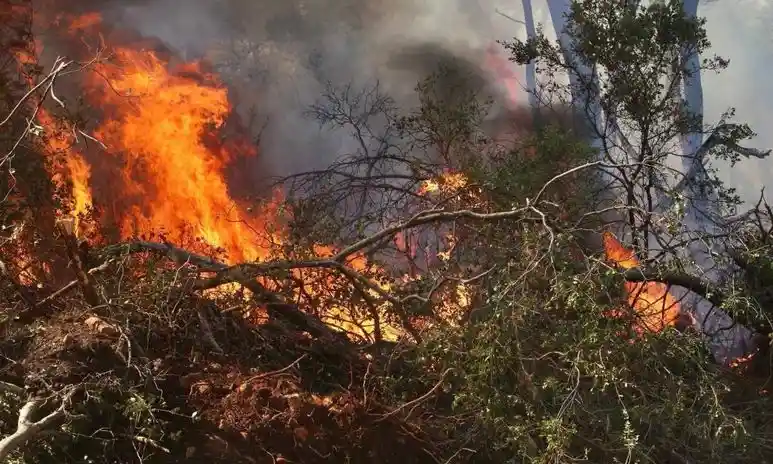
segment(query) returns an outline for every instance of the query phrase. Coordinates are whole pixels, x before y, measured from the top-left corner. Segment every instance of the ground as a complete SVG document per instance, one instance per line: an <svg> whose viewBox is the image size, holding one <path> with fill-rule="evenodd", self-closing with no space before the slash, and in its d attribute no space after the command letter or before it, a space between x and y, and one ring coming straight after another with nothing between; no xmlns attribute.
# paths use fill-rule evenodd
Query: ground
<svg viewBox="0 0 773 464"><path fill-rule="evenodd" d="M48 395L74 385L83 388L72 416L59 431L40 439L53 444L55 457L101 453L107 462L169 462L185 459L213 462L298 463L337 462L417 463L432 462L434 438L414 420L406 420L403 413L387 415L396 408L382 403L376 378L385 365L356 345L338 345L275 325L251 325L238 315L211 313L210 325L222 355L208 345L199 320L182 310L173 322L123 306L88 309L75 297L51 312L30 322L13 315L12 308L5 308L1 348L0 372L5 381L25 386L31 395ZM18 406L10 408L3 424L3 433L12 433ZM178 306L193 308L201 302L192 298Z"/></svg>

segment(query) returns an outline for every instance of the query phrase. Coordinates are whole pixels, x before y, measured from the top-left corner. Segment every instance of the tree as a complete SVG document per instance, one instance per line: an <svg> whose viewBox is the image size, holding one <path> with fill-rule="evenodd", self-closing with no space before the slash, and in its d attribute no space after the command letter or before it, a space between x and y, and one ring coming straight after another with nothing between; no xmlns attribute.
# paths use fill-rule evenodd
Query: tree
<svg viewBox="0 0 773 464"><path fill-rule="evenodd" d="M547 2L559 39L556 45L549 43L541 33L525 41L509 44L515 60L523 63L538 62L545 73L565 72L569 77L569 85L564 87L552 82L548 84L552 97L571 100L588 122L593 136L591 142L604 166L600 171L609 202L604 206L618 209L622 221L617 228L618 234L630 242L645 261L663 263L677 257L695 263L686 270L703 275L714 286L722 286L734 272L730 248L739 246L728 235L727 215L738 207L738 201L711 172L709 166L711 157L728 157L735 161L742 156L764 157L769 153L743 148L738 143L754 135L748 126L731 122L731 109L713 126L704 125L700 81L700 71L721 71L729 62L719 57L701 60L709 47L703 20L697 17L697 1L654 2L645 7L636 2L592 2L555 0ZM699 329L709 337L715 356L725 363L754 349L750 341L752 333L706 300L684 289L674 288L695 313Z"/></svg>

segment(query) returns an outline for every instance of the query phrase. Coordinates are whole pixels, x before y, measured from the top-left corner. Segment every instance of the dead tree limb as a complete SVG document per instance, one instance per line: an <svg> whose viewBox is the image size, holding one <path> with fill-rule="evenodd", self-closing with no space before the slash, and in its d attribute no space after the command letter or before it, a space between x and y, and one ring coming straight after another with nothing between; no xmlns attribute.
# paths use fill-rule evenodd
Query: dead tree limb
<svg viewBox="0 0 773 464"><path fill-rule="evenodd" d="M699 277L683 273L669 272L662 272L652 269L633 268L625 271L623 276L627 282L644 282L649 281L660 282L669 285L680 286L692 291L706 299L716 306L721 306L726 299L726 295L709 282Z"/></svg>
<svg viewBox="0 0 773 464"><path fill-rule="evenodd" d="M190 290L203 290L216 287L225 283L238 283L251 291L255 300L261 304L265 304L270 317L283 320L317 337L337 340L342 338L320 320L312 315L300 310L296 305L287 303L277 294L269 290L257 281L255 275L247 275L234 271L230 276L230 280L207 286L194 283ZM190 265L206 272L221 272L230 268L226 265L208 257L195 254L167 243L160 243L141 241L132 242L108 246L102 252L103 257L112 257L118 255L146 252L152 252L166 257L179 265Z"/></svg>
<svg viewBox="0 0 773 464"><path fill-rule="evenodd" d="M55 410L41 418L36 420L34 418L47 403L46 399L35 398L28 401L20 408L17 424L17 428L15 432L0 440L0 462L5 462L11 453L40 434L42 432L52 427L66 418L67 411L77 390L73 388L62 398L60 404ZM20 387L10 384L12 388L3 385L1 389L18 393Z"/></svg>
<svg viewBox="0 0 773 464"><path fill-rule="evenodd" d="M92 274L87 271L88 261L88 249L80 247L71 227L68 227L63 224L59 224L58 227L63 239L68 257L75 268L77 278L86 301L92 307L99 306L101 303L96 287L96 281Z"/></svg>

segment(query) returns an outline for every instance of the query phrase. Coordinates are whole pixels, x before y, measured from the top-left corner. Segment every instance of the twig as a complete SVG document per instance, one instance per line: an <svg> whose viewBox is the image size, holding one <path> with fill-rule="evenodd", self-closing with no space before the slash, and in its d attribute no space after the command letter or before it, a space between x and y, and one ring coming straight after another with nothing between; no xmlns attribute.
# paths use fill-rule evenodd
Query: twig
<svg viewBox="0 0 773 464"><path fill-rule="evenodd" d="M79 281L77 279L70 282L41 300L34 306L39 307L50 302L65 293L69 290L78 285ZM106 270L113 261L107 261L102 264L88 270L88 274L93 275L99 272Z"/></svg>
<svg viewBox="0 0 773 464"><path fill-rule="evenodd" d="M212 279L196 282L189 290L204 290L216 287L225 283L235 282L241 284L252 292L253 298L266 305L267 309L272 317L279 316L294 325L308 332L315 337L325 337L331 339L341 339L335 333L320 320L314 316L302 311L295 305L285 303L280 296L270 291L257 281L253 275L243 273L241 268L237 266L232 268L213 259L192 253L167 243L159 243L143 241L134 241L110 246L102 250L102 256L120 255L126 253L152 252L160 254L181 265L188 264L196 267L203 271L212 272L231 270L228 276L230 280L220 279L213 283Z"/></svg>
<svg viewBox="0 0 773 464"><path fill-rule="evenodd" d="M455 369L453 368L448 368L442 373L439 381L425 394L413 400L406 403L381 417L375 421L376 423L381 422L397 414L401 411L409 407L414 407L430 397L441 387L447 375Z"/></svg>
<svg viewBox="0 0 773 464"><path fill-rule="evenodd" d="M168 454L172 452L169 449L161 445L161 444L154 440L144 436L137 435L135 436L131 436L131 439L140 443L146 444L158 449Z"/></svg>
<svg viewBox="0 0 773 464"><path fill-rule="evenodd" d="M51 72L25 94L10 111L8 115L0 122L0 126L2 126L8 122L18 109L22 106L24 102L49 81L53 80L64 70L74 62L72 61L62 61L61 58L57 58L56 62ZM52 86L46 88L47 91L51 91L51 95L53 96ZM61 104L61 103L54 95L54 99Z"/></svg>
<svg viewBox="0 0 773 464"><path fill-rule="evenodd" d="M298 364L299 362L308 357L308 354L304 354L298 358L290 364L283 368L273 371L258 374L249 378L245 380L242 384L246 384L268 377L280 374L288 371Z"/></svg>

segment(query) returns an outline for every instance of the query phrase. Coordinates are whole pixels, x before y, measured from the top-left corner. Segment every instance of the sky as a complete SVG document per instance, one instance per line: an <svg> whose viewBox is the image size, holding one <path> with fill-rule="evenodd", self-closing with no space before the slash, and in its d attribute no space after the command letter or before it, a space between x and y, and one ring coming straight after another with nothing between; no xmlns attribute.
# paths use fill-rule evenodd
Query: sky
<svg viewBox="0 0 773 464"><path fill-rule="evenodd" d="M703 79L706 119L715 118L727 107L736 107L736 120L748 123L758 136L748 144L757 148L773 148L773 111L773 88L770 84L770 77L773 73L773 4L770 0L718 0L704 6L699 13L707 18L707 30L715 53L730 60L730 67L719 75L705 75ZM763 186L769 191L773 190L773 157L763 160L753 159L745 160L732 169L726 167L720 171L727 183L735 187L746 201L756 201Z"/></svg>

